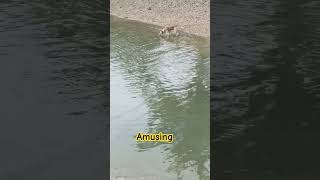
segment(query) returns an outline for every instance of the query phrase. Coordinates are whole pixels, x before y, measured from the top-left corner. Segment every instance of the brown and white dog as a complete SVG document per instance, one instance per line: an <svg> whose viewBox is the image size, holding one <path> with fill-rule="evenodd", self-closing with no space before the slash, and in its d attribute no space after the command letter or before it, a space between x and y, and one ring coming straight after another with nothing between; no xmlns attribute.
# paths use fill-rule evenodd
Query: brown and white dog
<svg viewBox="0 0 320 180"><path fill-rule="evenodd" d="M173 33L177 36L178 35L177 30L177 26L168 26L164 27L159 33L159 36L163 36L164 35L168 36L172 33Z"/></svg>

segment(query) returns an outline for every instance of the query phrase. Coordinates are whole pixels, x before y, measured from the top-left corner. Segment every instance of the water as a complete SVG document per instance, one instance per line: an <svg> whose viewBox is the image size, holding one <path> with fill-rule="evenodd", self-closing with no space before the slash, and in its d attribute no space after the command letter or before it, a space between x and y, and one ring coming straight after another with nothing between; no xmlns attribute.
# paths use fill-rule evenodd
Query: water
<svg viewBox="0 0 320 180"><path fill-rule="evenodd" d="M132 179L144 178L149 179L170 179L193 180L197 179L204 180L209 179L209 144L210 140L209 125L209 75L210 71L209 54L209 44L207 40L193 37L170 38L166 40L160 40L158 36L158 27L112 17L111 22L111 62L110 67L111 71L110 91L111 135L110 139L111 151L111 177L113 178L125 176ZM171 144L144 142L135 142L135 136L138 132L149 133L174 133L175 141Z"/></svg>
<svg viewBox="0 0 320 180"><path fill-rule="evenodd" d="M106 160L108 156L105 147L108 96L107 91L107 65L108 61L107 22L106 2L95 0L89 2L85 0L69 1L30 1L8 0L0 3L0 62L1 102L0 117L1 121L0 132L0 179L17 180L25 179L42 180L70 180L107 179Z"/></svg>
<svg viewBox="0 0 320 180"><path fill-rule="evenodd" d="M319 142L320 88L320 60L319 34L320 6L319 1L307 0L302 1L292 0L269 1L263 0L247 1L217 1L214 6L213 12L215 12L213 22L214 40L213 53L212 100L212 128L213 134L212 139L214 159L213 163L215 180L227 180L234 179L241 180L319 179L320 146Z"/></svg>

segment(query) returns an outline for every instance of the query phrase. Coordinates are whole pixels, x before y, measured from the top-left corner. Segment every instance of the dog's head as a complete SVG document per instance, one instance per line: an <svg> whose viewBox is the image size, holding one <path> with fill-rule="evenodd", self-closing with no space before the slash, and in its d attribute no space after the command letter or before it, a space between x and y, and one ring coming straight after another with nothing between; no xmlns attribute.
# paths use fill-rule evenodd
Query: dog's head
<svg viewBox="0 0 320 180"><path fill-rule="evenodd" d="M167 27L163 28L161 31L160 29L159 35L162 35L166 33L167 31Z"/></svg>
<svg viewBox="0 0 320 180"><path fill-rule="evenodd" d="M163 35L165 32L166 31L162 29L161 31L160 29L159 35Z"/></svg>

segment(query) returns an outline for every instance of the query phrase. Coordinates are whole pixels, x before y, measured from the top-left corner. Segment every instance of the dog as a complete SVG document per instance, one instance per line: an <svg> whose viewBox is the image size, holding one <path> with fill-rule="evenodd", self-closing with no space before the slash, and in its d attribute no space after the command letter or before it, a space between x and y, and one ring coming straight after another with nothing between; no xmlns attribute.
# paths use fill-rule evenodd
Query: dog
<svg viewBox="0 0 320 180"><path fill-rule="evenodd" d="M178 36L177 30L177 26L168 26L164 27L161 31L160 29L159 36L163 36L164 35L168 36L173 33L177 36Z"/></svg>

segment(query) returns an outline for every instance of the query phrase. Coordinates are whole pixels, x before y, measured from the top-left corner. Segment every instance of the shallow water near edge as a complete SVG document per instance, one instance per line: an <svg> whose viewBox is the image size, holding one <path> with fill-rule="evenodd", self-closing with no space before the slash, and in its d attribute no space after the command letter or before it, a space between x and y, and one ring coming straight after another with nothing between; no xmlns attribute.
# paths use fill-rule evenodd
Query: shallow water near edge
<svg viewBox="0 0 320 180"><path fill-rule="evenodd" d="M110 139L111 151L111 178L127 176L133 179L142 177L152 179L164 179L199 180L210 179L209 164L209 143L210 139L209 126L209 76L210 72L209 55L209 43L201 38L185 37L171 38L164 40L158 37L158 27L137 22L111 17L111 36L110 91L111 135ZM170 144L145 142L135 142L135 136L138 132L149 133L174 133L174 142Z"/></svg>

